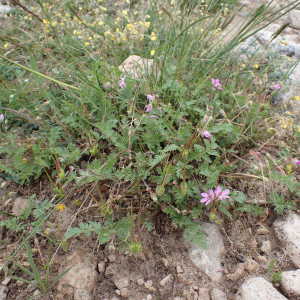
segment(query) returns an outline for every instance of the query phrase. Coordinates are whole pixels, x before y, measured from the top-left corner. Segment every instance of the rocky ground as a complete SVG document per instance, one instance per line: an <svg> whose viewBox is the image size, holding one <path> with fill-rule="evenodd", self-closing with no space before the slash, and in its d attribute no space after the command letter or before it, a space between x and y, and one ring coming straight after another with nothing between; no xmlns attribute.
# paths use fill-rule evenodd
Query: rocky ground
<svg viewBox="0 0 300 300"><path fill-rule="evenodd" d="M66 252L60 249L56 252L51 273L51 280L68 268L73 267L47 295L43 295L38 299L77 299L86 300L90 299L109 300L125 299L138 300L146 299L179 300L223 300L227 299L248 300L300 299L300 211L285 211L283 215L278 215L266 202L264 187L260 186L255 188L256 193L249 189L246 201L261 201L265 213L262 217L251 213L237 213L232 221L224 216L221 226L210 223L207 215L202 215L199 221L207 235L208 249L204 250L187 242L181 232L171 224L167 216L160 212L151 219L154 229L150 232L142 228L142 253L134 254L116 249L112 249L107 245L99 246L95 237L80 236L72 240ZM241 60L246 63L256 55L260 61L266 60L270 62L283 57L287 58L281 66L281 71L285 72L292 62L300 58L300 2L299 10L295 8L276 22L247 40L235 50L241 54ZM45 179L42 191L38 182L26 191L10 182L1 191L1 199L10 192L14 193L9 204L12 212L17 215L28 201L28 195L35 193L40 200L51 197L51 188ZM274 99L274 103L280 103L286 106L295 117L299 116L299 102L292 98L299 95L300 67L296 66ZM2 272L0 276L0 299L26 299L38 292L35 287L19 281L7 279ZM62 231L66 230L73 219L76 223L99 218L97 207L88 205L78 212L71 198L66 210L58 215ZM2 265L17 248L21 240L11 232L2 230L1 235L11 235L9 246L0 246L0 265ZM234 25L256 5L257 1L240 1L244 8L236 18ZM270 42L272 35L286 22L291 23L277 38ZM293 1L279 1L273 9L283 8L286 3ZM17 254L20 261L27 257L24 249ZM280 271L282 278L278 281L274 281L272 275ZM47 243L39 245L42 252L47 253ZM0 7L0 17L7 12L8 7ZM270 262L276 258L274 266L270 272ZM52 247L51 257L58 248ZM34 256L38 261L38 252Z"/></svg>

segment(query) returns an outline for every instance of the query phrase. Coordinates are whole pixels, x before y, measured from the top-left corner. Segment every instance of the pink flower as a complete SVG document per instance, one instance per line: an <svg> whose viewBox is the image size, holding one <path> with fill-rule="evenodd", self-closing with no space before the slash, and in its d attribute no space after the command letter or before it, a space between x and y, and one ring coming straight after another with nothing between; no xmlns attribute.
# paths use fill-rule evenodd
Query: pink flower
<svg viewBox="0 0 300 300"><path fill-rule="evenodd" d="M152 115L154 116L150 116L150 118L156 118L156 116Z"/></svg>
<svg viewBox="0 0 300 300"><path fill-rule="evenodd" d="M111 85L108 81L105 85L105 87L106 89L110 88Z"/></svg>
<svg viewBox="0 0 300 300"><path fill-rule="evenodd" d="M126 87L126 86L125 82L121 81L119 84L121 88L122 89Z"/></svg>
<svg viewBox="0 0 300 300"><path fill-rule="evenodd" d="M2 123L4 119L4 115L2 113L0 116L0 123Z"/></svg>
<svg viewBox="0 0 300 300"><path fill-rule="evenodd" d="M203 136L204 134L204 137L209 139L211 136L209 132L208 131L204 131Z"/></svg>
<svg viewBox="0 0 300 300"><path fill-rule="evenodd" d="M212 83L214 87L221 91L223 91L223 87L222 89L221 85L219 81L221 81L219 79L215 79L211 78Z"/></svg>
<svg viewBox="0 0 300 300"><path fill-rule="evenodd" d="M230 191L229 190L225 190L222 192L221 188L219 185L215 191L215 193L216 197L220 200L223 200L227 198L228 198L230 197L226 195L230 193Z"/></svg>
<svg viewBox="0 0 300 300"><path fill-rule="evenodd" d="M274 87L274 89L279 90L280 88L280 84L275 84Z"/></svg>
<svg viewBox="0 0 300 300"><path fill-rule="evenodd" d="M212 189L211 188L209 194L205 193L201 193L201 196L205 197L199 202L204 203L204 201L206 206L214 199L215 195Z"/></svg>
<svg viewBox="0 0 300 300"><path fill-rule="evenodd" d="M148 94L147 95L147 99L149 100L153 100L154 98L152 95Z"/></svg>
<svg viewBox="0 0 300 300"><path fill-rule="evenodd" d="M299 165L300 165L300 160L296 159L295 160L296 164Z"/></svg>
<svg viewBox="0 0 300 300"><path fill-rule="evenodd" d="M144 112L150 112L152 110L152 106L150 105L146 105L145 108L146 106L146 111Z"/></svg>

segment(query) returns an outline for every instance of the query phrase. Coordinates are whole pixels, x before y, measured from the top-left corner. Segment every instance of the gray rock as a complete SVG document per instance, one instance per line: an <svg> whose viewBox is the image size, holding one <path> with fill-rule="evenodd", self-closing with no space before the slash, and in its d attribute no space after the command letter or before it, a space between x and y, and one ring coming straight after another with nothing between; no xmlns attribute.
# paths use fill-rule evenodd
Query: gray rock
<svg viewBox="0 0 300 300"><path fill-rule="evenodd" d="M282 275L281 284L284 291L289 297L294 296L300 296L300 269L299 269L295 271L288 271L282 272L281 277Z"/></svg>
<svg viewBox="0 0 300 300"><path fill-rule="evenodd" d="M5 300L7 297L7 295L9 291L8 287L4 285L0 285L0 300Z"/></svg>
<svg viewBox="0 0 300 300"><path fill-rule="evenodd" d="M1 5L0 3L0 18L3 18L11 12L13 11L13 8L11 6L7 5Z"/></svg>
<svg viewBox="0 0 300 300"><path fill-rule="evenodd" d="M77 220L76 216L74 219L74 213L72 209L68 207L66 207L66 209L58 213L57 217L59 224L59 228L58 230L57 221L54 224L50 229L50 235L55 236L53 237L59 238L61 232L62 236L68 229L72 219L72 226L76 226L77 224Z"/></svg>
<svg viewBox="0 0 300 300"><path fill-rule="evenodd" d="M273 24L269 25L266 29L268 31L273 33L277 32L280 28L281 26L278 24Z"/></svg>
<svg viewBox="0 0 300 300"><path fill-rule="evenodd" d="M168 275L159 282L159 283L161 286L165 286L168 282L172 280L172 275L170 274Z"/></svg>
<svg viewBox="0 0 300 300"><path fill-rule="evenodd" d="M300 11L298 10L294 10L290 11L290 12L288 17L290 22L290 26L297 29L300 29Z"/></svg>
<svg viewBox="0 0 300 300"><path fill-rule="evenodd" d="M113 279L113 281L115 285L118 289L121 289L128 286L129 284L129 279L125 277L120 276L117 274Z"/></svg>
<svg viewBox="0 0 300 300"><path fill-rule="evenodd" d="M217 288L213 288L211 292L211 300L227 300L227 297L225 293L219 289Z"/></svg>
<svg viewBox="0 0 300 300"><path fill-rule="evenodd" d="M256 234L259 235L264 235L269 233L269 229L264 225L260 225L258 229L257 230Z"/></svg>
<svg viewBox="0 0 300 300"><path fill-rule="evenodd" d="M251 276L253 274L259 269L259 265L256 261L252 259L247 259L244 264L245 270L247 270Z"/></svg>
<svg viewBox="0 0 300 300"><path fill-rule="evenodd" d="M270 255L272 250L271 242L269 241L264 241L262 242L261 251L268 255Z"/></svg>
<svg viewBox="0 0 300 300"><path fill-rule="evenodd" d="M234 51L236 53L240 53L251 54L251 55L259 53L264 53L265 50L264 49L253 36L251 36L237 46Z"/></svg>
<svg viewBox="0 0 300 300"><path fill-rule="evenodd" d="M12 213L17 216L19 216L21 213L21 211L28 208L30 204L29 201L29 197L25 197L21 196L22 197L17 197L14 201L12 209Z"/></svg>
<svg viewBox="0 0 300 300"><path fill-rule="evenodd" d="M90 300L92 299L91 296L87 290L83 289L76 289L74 293L74 300Z"/></svg>
<svg viewBox="0 0 300 300"><path fill-rule="evenodd" d="M66 259L66 267L61 269L60 272L61 273L71 266L71 269L60 280L57 288L61 293L71 295L75 292L76 289L84 289L91 293L95 287L97 281L96 262L94 257L90 263L91 253L88 253L79 251L75 251L73 254Z"/></svg>
<svg viewBox="0 0 300 300"><path fill-rule="evenodd" d="M28 285L27 289L25 290L29 293L30 293L36 290L38 288L34 285ZM37 284L39 283L35 280L31 281L35 284Z"/></svg>
<svg viewBox="0 0 300 300"><path fill-rule="evenodd" d="M282 39L282 38L278 36L273 40L272 41L273 35L274 33L267 31L261 30L254 34L254 36L261 44L265 46L267 45L271 45L279 43Z"/></svg>
<svg viewBox="0 0 300 300"><path fill-rule="evenodd" d="M296 266L300 269L300 229L299 231L300 225L300 217L294 213L290 213L287 218L283 221L277 221L273 224L277 237L286 248L287 254Z"/></svg>
<svg viewBox="0 0 300 300"><path fill-rule="evenodd" d="M199 295L198 299L205 300L209 300L211 299L209 293L209 288L200 288L199 291Z"/></svg>
<svg viewBox="0 0 300 300"><path fill-rule="evenodd" d="M297 42L299 38L299 35L295 34L291 34L293 35L285 35L283 36L284 40L288 42L290 41Z"/></svg>
<svg viewBox="0 0 300 300"><path fill-rule="evenodd" d="M269 47L270 53L276 56L281 55L285 55L290 57L294 55L295 53L295 47L296 43L291 41L289 41L287 45L280 43L275 43L277 44L271 43Z"/></svg>
<svg viewBox="0 0 300 300"><path fill-rule="evenodd" d="M273 287L272 284L261 277L255 277L249 279L245 282L243 284L239 289L236 295L236 296L235 300L288 300Z"/></svg>
<svg viewBox="0 0 300 300"><path fill-rule="evenodd" d="M213 223L203 223L204 231L207 235L207 239L208 249L206 250L196 245L192 245L189 251L189 256L196 266L210 278L213 282L217 282L221 279L222 275L221 268L222 270L221 261L222 260L221 256L224 250L223 238L219 230L219 226Z"/></svg>
<svg viewBox="0 0 300 300"><path fill-rule="evenodd" d="M120 292L121 296L125 298L128 298L129 296L129 290L126 288L122 288Z"/></svg>

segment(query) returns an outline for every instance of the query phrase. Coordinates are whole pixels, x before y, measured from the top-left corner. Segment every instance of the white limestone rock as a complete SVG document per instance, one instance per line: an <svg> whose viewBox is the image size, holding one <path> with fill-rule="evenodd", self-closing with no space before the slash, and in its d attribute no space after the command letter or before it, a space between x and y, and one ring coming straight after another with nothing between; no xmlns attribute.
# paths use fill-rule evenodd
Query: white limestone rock
<svg viewBox="0 0 300 300"><path fill-rule="evenodd" d="M251 278L244 282L237 292L235 300L289 300L281 294L274 288L272 284L263 278L261 277L253 277L255 278Z"/></svg>
<svg viewBox="0 0 300 300"><path fill-rule="evenodd" d="M299 269L295 271L288 271L282 272L281 277L282 275L281 284L283 289L286 294L290 297L295 297L300 296L300 269Z"/></svg>
<svg viewBox="0 0 300 300"><path fill-rule="evenodd" d="M4 18L5 16L6 15L7 15L13 11L13 8L11 6L7 5L1 5L0 3L0 18Z"/></svg>
<svg viewBox="0 0 300 300"><path fill-rule="evenodd" d="M283 221L277 221L273 224L275 232L278 238L281 242L286 248L288 255L295 265L296 267L300 268L300 229L299 231L300 225L300 216L294 213L290 213L287 218Z"/></svg>
<svg viewBox="0 0 300 300"><path fill-rule="evenodd" d="M227 297L225 293L221 290L217 288L213 288L210 295L211 296L211 300L227 300Z"/></svg>
<svg viewBox="0 0 300 300"><path fill-rule="evenodd" d="M291 10L288 16L291 28L292 27L298 29L300 29L300 11L295 9L293 10Z"/></svg>
<svg viewBox="0 0 300 300"><path fill-rule="evenodd" d="M205 223L201 226L205 227L203 231L207 234L207 243L208 247L207 250L203 249L196 245L192 245L189 250L189 254L190 258L198 268L208 276L210 277L211 281L216 282L220 280L222 276L222 272L219 271L222 269L221 263L222 259L221 256L224 250L224 245L223 238L218 225L211 223Z"/></svg>

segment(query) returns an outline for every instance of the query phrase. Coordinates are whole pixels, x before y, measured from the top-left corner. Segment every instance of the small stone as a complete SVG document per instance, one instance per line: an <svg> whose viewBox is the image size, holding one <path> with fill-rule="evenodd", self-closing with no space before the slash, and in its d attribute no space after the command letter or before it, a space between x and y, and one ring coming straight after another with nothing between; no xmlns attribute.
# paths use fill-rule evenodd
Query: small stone
<svg viewBox="0 0 300 300"><path fill-rule="evenodd" d="M137 284L141 286L142 285L144 284L144 280L142 279L138 279L137 282Z"/></svg>
<svg viewBox="0 0 300 300"><path fill-rule="evenodd" d="M266 257L264 256L260 256L260 255L256 257L256 259L259 263L263 264L267 264L267 262L268 262Z"/></svg>
<svg viewBox="0 0 300 300"><path fill-rule="evenodd" d="M196 300L200 299L198 298L198 293L194 291L189 291L186 295L186 300ZM201 299L203 298L199 298Z"/></svg>
<svg viewBox="0 0 300 300"><path fill-rule="evenodd" d="M7 297L7 295L9 291L8 287L4 285L0 285L0 300L5 300Z"/></svg>
<svg viewBox="0 0 300 300"><path fill-rule="evenodd" d="M172 278L170 273L169 275L168 275L159 282L160 285L163 286L165 286Z"/></svg>
<svg viewBox="0 0 300 300"><path fill-rule="evenodd" d="M112 298L110 299L112 300L120 300L118 298L114 297ZM109 299L105 299L103 300L107 300Z"/></svg>
<svg viewBox="0 0 300 300"><path fill-rule="evenodd" d="M287 300L287 298L286 298L275 289L270 282L261 277L255 277L247 280L242 285L237 292L235 300L249 300L247 299L256 300Z"/></svg>
<svg viewBox="0 0 300 300"><path fill-rule="evenodd" d="M210 300L209 289L210 288L200 288L199 291L199 295L198 299L205 300Z"/></svg>
<svg viewBox="0 0 300 300"><path fill-rule="evenodd" d="M149 290L153 292L157 291L156 290L154 287L150 287Z"/></svg>
<svg viewBox="0 0 300 300"><path fill-rule="evenodd" d="M6 286L10 283L11 279L12 278L5 278L2 282L1 284Z"/></svg>
<svg viewBox="0 0 300 300"><path fill-rule="evenodd" d="M282 272L281 277L282 275L281 284L283 289L286 294L291 297L292 296L296 297L300 296L300 269L299 269L295 271L288 271Z"/></svg>
<svg viewBox="0 0 300 300"><path fill-rule="evenodd" d="M168 267L169 266L169 262L168 259L164 258L162 258L162 261L165 267Z"/></svg>
<svg viewBox="0 0 300 300"><path fill-rule="evenodd" d="M14 201L12 209L12 213L17 216L19 216L23 210L28 208L30 204L29 201L29 199L30 198L21 196L22 197L17 197Z"/></svg>
<svg viewBox="0 0 300 300"><path fill-rule="evenodd" d="M182 267L178 265L179 266L176 266L177 273L183 273Z"/></svg>
<svg viewBox="0 0 300 300"><path fill-rule="evenodd" d="M270 241L264 241L262 242L261 251L267 255L270 255L272 250L271 243Z"/></svg>
<svg viewBox="0 0 300 300"><path fill-rule="evenodd" d="M118 289L116 291L115 289L115 293L118 295L121 295L121 291Z"/></svg>
<svg viewBox="0 0 300 300"><path fill-rule="evenodd" d="M104 276L107 278L111 278L112 277L116 274L118 273L118 269L117 265L113 264L110 264L105 270Z"/></svg>
<svg viewBox="0 0 300 300"><path fill-rule="evenodd" d="M148 290L151 286L152 288L153 282L152 280L148 280L148 281L144 283L144 285Z"/></svg>
<svg viewBox="0 0 300 300"><path fill-rule="evenodd" d="M0 3L0 18L3 18L11 12L12 12L13 8L11 6L7 5L1 5Z"/></svg>
<svg viewBox="0 0 300 300"><path fill-rule="evenodd" d="M98 263L98 269L99 273L104 273L105 269L105 263L106 262L102 261Z"/></svg>
<svg viewBox="0 0 300 300"><path fill-rule="evenodd" d="M36 296L41 293L41 291L37 289L36 289L33 294L33 296Z"/></svg>
<svg viewBox="0 0 300 300"><path fill-rule="evenodd" d="M243 263L239 263L236 268L235 272L233 274L229 274L225 275L226 279L229 280L234 281L234 282L245 276L244 265Z"/></svg>
<svg viewBox="0 0 300 300"><path fill-rule="evenodd" d="M115 254L111 254L108 256L108 260L111 262L116 262L117 259Z"/></svg>
<svg viewBox="0 0 300 300"><path fill-rule="evenodd" d="M178 280L178 282L183 282L187 280L185 279L187 279L185 274L184 273L182 274L178 274L178 278L177 276Z"/></svg>
<svg viewBox="0 0 300 300"><path fill-rule="evenodd" d="M217 288L213 288L211 292L211 300L227 300L227 297L225 293L221 290Z"/></svg>
<svg viewBox="0 0 300 300"><path fill-rule="evenodd" d="M258 229L257 230L257 235L264 235L269 233L269 229L265 226L264 225L260 225Z"/></svg>
<svg viewBox="0 0 300 300"><path fill-rule="evenodd" d="M26 290L29 294L30 293L36 290L38 288L35 286L30 284L30 286L29 284ZM36 284L37 284L37 281L33 280L32 282Z"/></svg>
<svg viewBox="0 0 300 300"><path fill-rule="evenodd" d="M129 284L129 279L124 277L118 276L117 276L113 278L113 281L115 285L118 289L121 289L127 287Z"/></svg>
<svg viewBox="0 0 300 300"><path fill-rule="evenodd" d="M76 289L74 293L74 300L90 300L92 299L91 296L87 290L83 289Z"/></svg>
<svg viewBox="0 0 300 300"><path fill-rule="evenodd" d="M129 296L129 290L126 288L122 288L121 291L121 296L125 298L128 298Z"/></svg>
<svg viewBox="0 0 300 300"><path fill-rule="evenodd" d="M244 264L245 269L249 272L250 275L254 274L259 268L259 264L254 260L252 259L247 259Z"/></svg>
<svg viewBox="0 0 300 300"><path fill-rule="evenodd" d="M291 10L288 17L290 22L290 27L297 28L295 29L300 29L300 11L298 10Z"/></svg>
<svg viewBox="0 0 300 300"><path fill-rule="evenodd" d="M17 279L16 284L19 288L20 287L24 285L25 283L25 282L18 280Z"/></svg>
<svg viewBox="0 0 300 300"><path fill-rule="evenodd" d="M151 294L148 294L146 298L146 300L152 300L153 299Z"/></svg>

